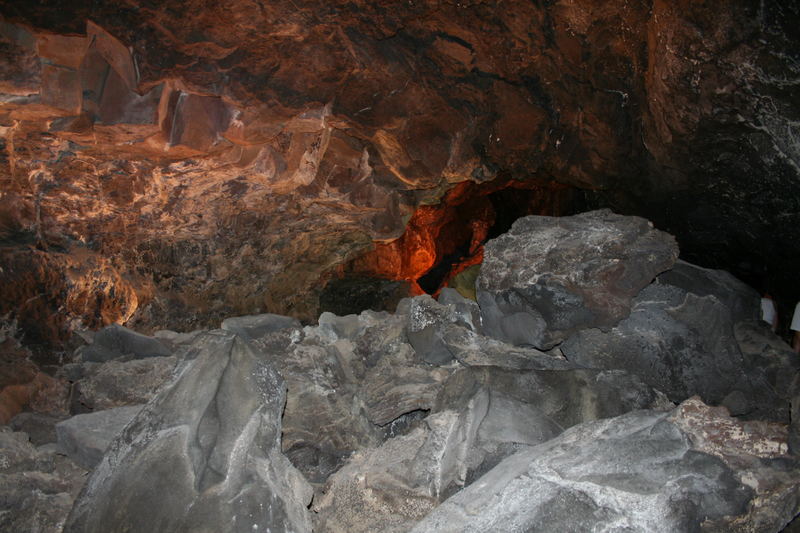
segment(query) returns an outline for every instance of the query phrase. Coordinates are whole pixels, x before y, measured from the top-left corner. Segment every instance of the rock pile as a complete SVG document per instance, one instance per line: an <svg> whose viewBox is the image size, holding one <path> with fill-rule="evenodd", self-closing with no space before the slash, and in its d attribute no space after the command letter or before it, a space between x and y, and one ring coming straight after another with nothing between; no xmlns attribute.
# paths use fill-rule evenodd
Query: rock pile
<svg viewBox="0 0 800 533"><path fill-rule="evenodd" d="M62 373L72 384L72 412L95 410L57 424L58 450L92 472L66 518L83 469L49 475L36 456L73 464L44 442L36 450L23 433L0 433L3 457L0 476L39 471L56 478L59 505L39 519L25 499L29 486L8 490L0 525L35 525L45 531L119 531L461 532L466 531L780 531L800 510L800 465L796 454L798 365L780 339L757 322L758 295L729 275L678 261L674 240L642 220L600 211L564 219L535 217L519 220L509 234L490 243L477 284L478 305L452 291L402 301L394 314L370 311L342 317L325 312L314 327L271 314L227 319L220 330L184 335L162 332L152 339L117 327L101 332Z"/></svg>

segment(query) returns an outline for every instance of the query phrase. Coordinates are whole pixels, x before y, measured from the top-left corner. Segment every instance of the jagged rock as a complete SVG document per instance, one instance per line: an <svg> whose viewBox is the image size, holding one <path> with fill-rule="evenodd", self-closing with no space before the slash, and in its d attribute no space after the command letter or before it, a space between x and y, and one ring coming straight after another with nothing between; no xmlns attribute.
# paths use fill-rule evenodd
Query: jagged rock
<svg viewBox="0 0 800 533"><path fill-rule="evenodd" d="M678 248L672 236L654 229L651 223L641 218L616 215L606 209L568 217L526 217L516 221L509 232L487 243L483 262L476 286L485 334L513 344L528 344L540 349L550 349L576 331L592 327L610 328L629 314L631 299L658 274L670 268L677 258Z"/></svg>
<svg viewBox="0 0 800 533"><path fill-rule="evenodd" d="M86 410L105 410L123 406L146 403L154 397L161 385L170 378L178 360L176 356L169 357L153 357L128 361L110 361L103 363L85 363L66 365L64 372L73 383L73 411Z"/></svg>
<svg viewBox="0 0 800 533"><path fill-rule="evenodd" d="M568 360L579 365L595 368L624 369L641 377L646 383L663 391L675 403L697 394L710 404L727 403L736 413L750 417L788 421L789 380L797 367L797 362L787 355L768 347L778 339L767 341L764 333L758 335L749 322L737 325L735 317L751 316L758 312L758 298L752 299L753 290L740 283L733 284L729 276L684 264L679 269L680 276L659 277L655 283L645 289L635 298L631 316L609 331L589 329L578 332L560 346ZM727 289L733 286L740 290L740 296L728 294ZM742 302L752 302L752 309L749 313ZM700 278L690 282L690 275L700 273ZM736 312L732 312L725 302L731 302ZM671 285L673 279L678 279L681 286ZM699 295L683 287L699 290ZM735 337L735 326L740 333Z"/></svg>
<svg viewBox="0 0 800 533"><path fill-rule="evenodd" d="M736 322L747 320L758 320L760 316L760 295L753 289L726 271L701 267L679 259L671 268L658 276L658 282L680 288L686 292L702 297L712 295L730 310L732 320Z"/></svg>
<svg viewBox="0 0 800 533"><path fill-rule="evenodd" d="M281 414L285 399L285 386L278 374L242 340L228 332L217 330L202 335L190 346L173 383L148 404L113 443L93 473L75 504L65 527L64 532L121 531L251 531L258 529L277 531L311 531L306 507L311 497L311 488L280 452Z"/></svg>
<svg viewBox="0 0 800 533"><path fill-rule="evenodd" d="M115 324L98 331L94 336L92 344L82 347L78 351L78 355L81 361L90 362L104 362L121 358L136 359L151 357L166 357L172 355L172 351L155 338L146 336L119 325Z"/></svg>
<svg viewBox="0 0 800 533"><path fill-rule="evenodd" d="M445 287L439 292L438 303L444 305L451 306L454 310L457 322L466 326L473 331L481 334L481 322L480 309L475 300L466 298L454 288Z"/></svg>
<svg viewBox="0 0 800 533"><path fill-rule="evenodd" d="M405 531L429 509L494 466L504 458L521 449L540 444L558 435L569 425L600 416L613 416L634 408L650 407L658 396L621 372L603 375L589 371L531 373L520 379L517 372L488 367L460 370L447 381L435 408L436 412L416 424L408 434L391 438L378 448L359 451L337 472L330 477L322 497L314 506L318 528L323 531L359 532L378 531ZM579 382L586 385L584 396L571 399L583 408L564 409ZM610 397L618 390L625 390L624 398L614 400Z"/></svg>
<svg viewBox="0 0 800 533"><path fill-rule="evenodd" d="M254 315L226 318L221 325L221 329L235 333L244 339L249 341L283 329L296 328L300 328L301 324L297 319L286 316L271 314Z"/></svg>
<svg viewBox="0 0 800 533"><path fill-rule="evenodd" d="M603 371L577 368L558 370L529 370L507 369L489 366L477 366L462 369L453 374L444 384L434 406L434 412L450 409L457 409L464 405L482 389L499 392L515 400L535 407L547 418L564 428L589 420L611 417L636 409L664 407L670 405L661 393L647 385L635 375L622 371Z"/></svg>
<svg viewBox="0 0 800 533"><path fill-rule="evenodd" d="M111 442L121 431L141 410L142 405L121 407L84 414L74 416L57 424L56 429L59 453L66 455L77 464L90 470L98 464Z"/></svg>
<svg viewBox="0 0 800 533"><path fill-rule="evenodd" d="M449 324L442 328L441 338L444 344L458 362L466 366L498 366L503 368L520 369L562 369L575 368L573 364L568 362L562 357L557 357L532 348L511 345L476 333L468 328L454 324Z"/></svg>
<svg viewBox="0 0 800 533"><path fill-rule="evenodd" d="M779 531L800 509L796 480L798 465L783 460L786 444L780 426L765 426L759 434L747 430L742 424L693 400L670 412L636 411L613 418L589 422L573 427L551 441L519 452L501 462L494 469L444 502L413 528L414 532L540 531L590 531L622 528L631 532L664 532L702 530L719 531Z"/></svg>
<svg viewBox="0 0 800 533"><path fill-rule="evenodd" d="M422 360L429 363L439 365L445 364L453 359L453 354L448 350L441 337L441 331L445 325L457 321L453 307L441 305L428 295L412 298L408 317L407 335L408 341Z"/></svg>
<svg viewBox="0 0 800 533"><path fill-rule="evenodd" d="M366 371L361 394L369 420L375 424L383 426L404 414L418 410L430 410L441 388L442 383L454 370L419 364L414 351L410 345L403 343L397 345L396 349L383 355L377 363Z"/></svg>
<svg viewBox="0 0 800 533"><path fill-rule="evenodd" d="M746 397L747 410L742 413L751 418L758 418L787 421L791 418L791 406L794 376L800 371L800 361L789 345L774 333L767 324L758 319L749 319L736 323L733 329L734 337L745 362L744 372L752 383L757 400Z"/></svg>
<svg viewBox="0 0 800 533"><path fill-rule="evenodd" d="M334 342L320 328L306 328L304 335L297 330L285 330L266 335L252 343L275 367L285 380L288 389L282 424L282 449L312 483L322 483L332 471L336 470L353 451L366 446L374 446L382 440L382 430L368 420L363 402L357 393L360 388L360 379L364 374L363 363L355 356L352 344L349 340Z"/></svg>
<svg viewBox="0 0 800 533"><path fill-rule="evenodd" d="M35 448L29 441L28 435L23 432L11 432L8 428L0 427L0 531L35 531L43 533L60 533L73 501L85 479L86 471L72 463L69 459L43 447Z"/></svg>

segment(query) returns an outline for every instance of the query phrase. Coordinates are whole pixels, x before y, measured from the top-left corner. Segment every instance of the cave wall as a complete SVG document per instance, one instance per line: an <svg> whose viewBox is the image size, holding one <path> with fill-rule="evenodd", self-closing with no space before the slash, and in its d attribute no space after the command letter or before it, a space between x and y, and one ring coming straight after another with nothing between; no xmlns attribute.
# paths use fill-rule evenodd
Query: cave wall
<svg viewBox="0 0 800 533"><path fill-rule="evenodd" d="M374 243L398 239L417 206L436 204L454 184L470 180L479 184L503 177L582 188L590 204L646 216L677 235L685 255L701 264L755 272L766 266L787 295L800 298L800 290L789 273L799 269L800 245L794 231L800 221L800 144L798 140L798 6L796 2L622 0L333 2L232 0L224 3L197 0L102 2L4 2L0 8L0 245L0 314L16 317L34 338L53 339L75 327L127 321L143 329L165 327L184 330L217 322L222 316L267 311L315 319L318 292L336 268L368 250Z"/></svg>

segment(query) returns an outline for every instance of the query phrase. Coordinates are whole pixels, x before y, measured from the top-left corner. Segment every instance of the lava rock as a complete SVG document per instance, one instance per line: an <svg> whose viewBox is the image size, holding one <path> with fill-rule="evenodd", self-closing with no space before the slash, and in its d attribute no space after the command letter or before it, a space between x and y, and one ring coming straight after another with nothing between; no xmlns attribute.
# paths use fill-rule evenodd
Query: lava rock
<svg viewBox="0 0 800 533"><path fill-rule="evenodd" d="M441 337L441 331L444 325L454 322L456 319L453 308L439 304L434 299L427 295L422 295L412 299L410 307L407 331L408 341L422 360L429 363L437 365L445 364L453 359L453 355L444 343Z"/></svg>
<svg viewBox="0 0 800 533"><path fill-rule="evenodd" d="M250 341L271 333L285 329L296 328L300 328L302 324L296 319L291 317L267 313L263 314L228 318L223 321L221 325L221 329L235 333L244 339Z"/></svg>
<svg viewBox="0 0 800 533"><path fill-rule="evenodd" d="M170 357L155 357L125 361L114 360L103 363L83 363L67 365L64 369L65 374L74 382L72 393L73 412L89 410L104 410L124 406L146 403L154 397L160 387L171 377L178 360L177 356Z"/></svg>
<svg viewBox="0 0 800 533"><path fill-rule="evenodd" d="M635 297L631 315L609 331L590 329L579 331L561 345L561 350L570 362L591 368L622 369L634 373L651 386L661 389L673 402L680 402L694 395L700 395L706 402L716 405L725 402L736 414L765 419L788 421L789 397L789 381L797 368L797 361L779 348L783 343L775 338L770 339L751 322L735 323L735 317L752 317L758 310L758 300L751 289L740 283L732 283L730 276L683 264L679 270L680 276L661 277ZM700 273L700 278L690 283L689 275ZM727 291L732 287L739 289L739 297ZM743 302L751 302L752 310L748 312ZM670 284L674 279L679 279L680 286ZM726 302L734 306L733 312Z"/></svg>
<svg viewBox="0 0 800 533"><path fill-rule="evenodd" d="M38 446L50 443L55 443L57 439L55 426L58 422L62 421L65 417L29 412L24 412L15 416L9 423L9 427L16 431L20 431L29 435L30 441L33 445Z"/></svg>
<svg viewBox="0 0 800 533"><path fill-rule="evenodd" d="M285 380L288 390L282 421L282 448L311 483L323 483L329 474L339 468L353 451L365 447L377 445L382 439L383 431L369 420L363 402L358 395L365 370L363 362L355 354L353 343L348 340L333 340L326 329L319 328L305 328L303 335L297 330L282 330L262 337L252 344L277 370Z"/></svg>
<svg viewBox="0 0 800 533"><path fill-rule="evenodd" d="M113 443L91 476L76 503L64 528L64 532L119 531L250 531L269 528L273 531L311 531L307 508L312 490L279 450L281 427L280 417L285 400L285 385L279 375L243 341L231 333L218 330L203 335L192 343L173 383L148 404Z"/></svg>
<svg viewBox="0 0 800 533"><path fill-rule="evenodd" d="M700 530L724 531L735 526L748 531L779 531L800 509L796 495L797 466L780 460L786 447L774 447L776 427L764 434L753 434L725 415L711 411L699 401L694 400L670 412L636 411L613 418L593 421L576 426L544 444L520 451L503 461L488 473L444 502L414 527L413 532L538 531L588 531L622 527L631 532L665 532ZM729 430L713 446L706 441L695 441L705 430L715 436L714 429ZM763 479L772 479L772 483L760 484Z"/></svg>
<svg viewBox="0 0 800 533"><path fill-rule="evenodd" d="M679 259L672 268L660 274L657 279L658 283L677 287L700 297L713 296L723 304L730 311L733 322L760 319L760 296L757 291L747 285L728 272L723 270L704 268Z"/></svg>
<svg viewBox="0 0 800 533"><path fill-rule="evenodd" d="M616 416L635 409L672 407L662 394L647 385L635 375L622 371L602 371L578 368L555 370L529 370L507 369L490 366L478 366L459 369L444 384L432 411L458 410L483 389L501 393L517 401L534 406L545 416L562 428L567 428L585 421Z"/></svg>
<svg viewBox="0 0 800 533"><path fill-rule="evenodd" d="M673 237L653 228L652 224L642 218L617 215L606 209L568 217L549 217L529 216L516 221L509 232L487 243L483 263L476 285L485 334L512 344L528 344L540 349L550 349L576 331L592 327L610 328L629 314L631 298L652 281L656 275L670 268L677 258L678 249Z"/></svg>
<svg viewBox="0 0 800 533"><path fill-rule="evenodd" d="M43 533L60 533L73 501L85 480L86 471L73 463L67 458L44 446L37 448L32 445L26 432L13 432L5 427L0 427L0 531L35 531Z"/></svg>
<svg viewBox="0 0 800 533"><path fill-rule="evenodd" d="M128 406L78 415L56 424L56 430L59 452L67 456L77 464L90 470L99 463L111 442L122 430L141 410L143 406Z"/></svg>
<svg viewBox="0 0 800 533"><path fill-rule="evenodd" d="M146 336L119 325L115 324L98 331L94 336L92 344L79 348L78 353L80 360L88 362L103 362L122 358L133 359L152 357L164 357L172 355L172 351L155 338Z"/></svg>

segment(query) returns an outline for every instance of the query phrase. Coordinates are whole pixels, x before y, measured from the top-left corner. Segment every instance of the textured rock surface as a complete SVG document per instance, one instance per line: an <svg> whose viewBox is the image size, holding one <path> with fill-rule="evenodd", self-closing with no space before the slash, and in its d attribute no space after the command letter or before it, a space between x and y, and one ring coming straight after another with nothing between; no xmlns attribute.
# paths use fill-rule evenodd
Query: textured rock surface
<svg viewBox="0 0 800 533"><path fill-rule="evenodd" d="M5 427L0 427L0 529L4 531L36 531L42 533L60 533L73 502L86 478L86 471L55 452L55 448L35 447L28 441L28 434L21 432L13 432Z"/></svg>
<svg viewBox="0 0 800 533"><path fill-rule="evenodd" d="M216 7L197 0L177 0L164 5L132 0L125 5L81 0L68 3L4 2L0 50L0 259L1 314L14 312L34 340L62 339L77 322L93 328L116 322L184 330L210 325L227 316L273 312L315 319L317 294L333 270L372 244L398 238L415 207L436 202L454 182L485 183L498 176L544 185L551 180L590 189L589 202L656 219L659 226L672 231L694 261L744 270L766 262L789 299L800 297L795 280L800 255L793 232L798 225L797 38L794 29L799 10L793 2L733 2L721 13L714 2L530 1L443 2L428 0L386 6L360 1L344 4L309 1L255 3L237 0Z"/></svg>
<svg viewBox="0 0 800 533"><path fill-rule="evenodd" d="M93 469L101 460L105 452L113 440L122 430L142 409L142 405L121 407L75 416L57 424L56 428L58 451L71 459L78 465L89 470Z"/></svg>
<svg viewBox="0 0 800 533"><path fill-rule="evenodd" d="M759 309L757 294L739 282L733 284L728 274L706 270L683 264L678 286L671 283L677 278L669 272L635 297L631 316L607 332L591 329L580 331L562 344L561 349L571 362L588 367L625 369L639 376L650 385L663 391L672 401L679 402L697 393L709 404L727 403L738 414L759 418L788 421L789 397L789 383L798 365L795 359L775 350L782 342L763 333L755 335L750 322L737 322L737 318L756 317ZM749 310L742 302L749 302ZM738 340L734 328L739 330Z"/></svg>
<svg viewBox="0 0 800 533"><path fill-rule="evenodd" d="M631 299L658 274L670 268L678 257L677 245L671 236L654 229L650 223L640 218L619 216L604 209L569 217L527 217L516 221L509 232L487 243L476 287L485 334L515 344L528 344L541 349L551 348L576 331L592 327L610 328L628 315Z"/></svg>
<svg viewBox="0 0 800 533"><path fill-rule="evenodd" d="M612 416L634 409L649 407L660 401L659 396L640 382L622 373L601 373L582 370L527 372L523 373L492 367L461 369L446 381L434 408L435 412L419 423L406 434L389 439L381 447L357 451L342 468L330 477L321 498L314 503L315 521L319 530L337 532L408 531L413 523L454 492L489 470L504 458L521 449L540 444L560 434L566 427L599 417Z"/></svg>
<svg viewBox="0 0 800 533"><path fill-rule="evenodd" d="M280 452L280 416L285 399L285 385L275 371L243 342L230 333L219 330L200 336L187 350L184 362L173 384L148 404L117 439L87 482L68 519L65 531L195 531L199 530L250 531L269 528L273 531L310 531L310 521L306 509L311 497L311 488Z"/></svg>
<svg viewBox="0 0 800 533"><path fill-rule="evenodd" d="M111 361L104 363L81 363L65 365L63 372L72 384L71 408L73 412L80 412L84 410L104 410L122 406L145 403L153 398L161 385L170 378L177 362L177 357L153 357L144 359L127 361Z"/></svg>
<svg viewBox="0 0 800 533"><path fill-rule="evenodd" d="M796 483L797 464L781 460L786 450L780 427L765 428L763 433L752 433L735 421L693 400L668 413L637 411L614 418L585 423L540 446L518 452L435 509L412 530L418 532L527 531L594 531L600 528L621 528L633 532L662 532L701 530L779 531L800 509ZM727 428L709 438L697 441L698 431Z"/></svg>

